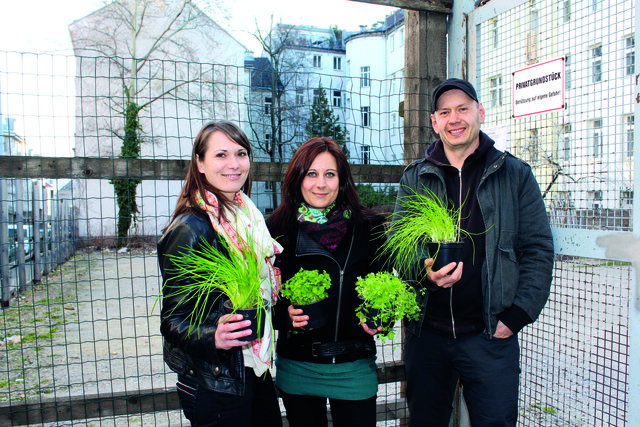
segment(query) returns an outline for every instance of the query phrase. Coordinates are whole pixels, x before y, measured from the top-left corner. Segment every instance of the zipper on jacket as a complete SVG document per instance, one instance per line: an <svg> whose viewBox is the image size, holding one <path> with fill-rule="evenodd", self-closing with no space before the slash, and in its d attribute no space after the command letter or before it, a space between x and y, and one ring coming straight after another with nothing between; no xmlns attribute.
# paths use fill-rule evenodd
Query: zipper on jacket
<svg viewBox="0 0 640 427"><path fill-rule="evenodd" d="M462 173L461 169L458 169L459 185L459 201L458 210L459 214L457 220L458 224L458 229L460 229L461 223L461 216L463 199L462 196L463 191L462 188L463 187L462 182ZM456 339L455 319L453 307L453 297L454 287L451 287L450 290L450 301L449 299L452 328L453 339ZM457 237L459 241L461 236L459 234Z"/></svg>
<svg viewBox="0 0 640 427"><path fill-rule="evenodd" d="M303 254L296 254L297 257L305 256L314 255L324 256L334 261L339 269L339 294L336 318L335 333L334 338L334 342L337 342L338 336L339 327L340 311L342 299L342 290L343 286L344 270L335 258L322 252L311 251L311 252ZM345 259L345 267L347 266L353 246L353 243L355 239L355 228L352 234L349 250ZM336 364L336 356L332 356L332 364Z"/></svg>
<svg viewBox="0 0 640 427"><path fill-rule="evenodd" d="M334 342L337 342L338 338L338 328L340 316L340 312L342 299L342 293L344 273L344 269L340 269L339 290L339 297L337 310L336 317L336 325L335 329ZM336 362L336 356L332 356L332 363L335 364ZM347 260L348 260L351 248L350 248L349 252L347 256ZM345 261L345 267L347 264Z"/></svg>

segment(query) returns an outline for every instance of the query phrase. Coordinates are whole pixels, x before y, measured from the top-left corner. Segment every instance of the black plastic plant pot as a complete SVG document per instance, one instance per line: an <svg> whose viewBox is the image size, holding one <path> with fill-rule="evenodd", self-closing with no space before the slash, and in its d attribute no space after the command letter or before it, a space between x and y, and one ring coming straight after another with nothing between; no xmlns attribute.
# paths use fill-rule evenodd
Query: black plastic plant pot
<svg viewBox="0 0 640 427"><path fill-rule="evenodd" d="M447 242L445 243L428 243L427 246L428 252L430 257L435 258L432 267L432 271L437 271L452 262L459 263L462 259L463 242Z"/></svg>
<svg viewBox="0 0 640 427"><path fill-rule="evenodd" d="M366 316L365 319L365 323L368 327L372 329L376 329L381 326L383 327L383 332L387 331L393 326L394 322L391 320L383 321L379 319L374 318L379 315L380 310L376 308L369 307L365 307Z"/></svg>
<svg viewBox="0 0 640 427"><path fill-rule="evenodd" d="M294 304L294 308L303 310L303 315L309 316L307 323L307 325L302 328L307 330L320 328L320 327L324 326L327 314L328 304L328 298L324 299L314 303L303 305L298 305Z"/></svg>
<svg viewBox="0 0 640 427"><path fill-rule="evenodd" d="M267 320L266 312L264 307L259 309L255 308L238 309L234 310L230 300L224 302L225 313L229 314L233 313L242 315L244 320L251 320L251 325L247 328L238 330L250 329L252 333L250 335L237 339L240 341L251 342L263 336L265 323ZM267 303L265 300L265 307Z"/></svg>

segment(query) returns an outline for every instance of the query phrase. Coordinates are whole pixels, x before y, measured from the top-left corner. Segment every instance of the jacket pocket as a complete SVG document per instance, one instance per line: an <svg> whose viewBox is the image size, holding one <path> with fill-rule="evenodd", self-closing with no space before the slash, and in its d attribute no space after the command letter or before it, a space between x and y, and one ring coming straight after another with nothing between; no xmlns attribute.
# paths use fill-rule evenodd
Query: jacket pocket
<svg viewBox="0 0 640 427"><path fill-rule="evenodd" d="M498 253L496 276L494 282L494 289L499 290L500 300L495 302L494 313L498 313L511 306L515 297L518 283L518 259L514 248L516 239L516 232L504 231L500 235L498 243Z"/></svg>

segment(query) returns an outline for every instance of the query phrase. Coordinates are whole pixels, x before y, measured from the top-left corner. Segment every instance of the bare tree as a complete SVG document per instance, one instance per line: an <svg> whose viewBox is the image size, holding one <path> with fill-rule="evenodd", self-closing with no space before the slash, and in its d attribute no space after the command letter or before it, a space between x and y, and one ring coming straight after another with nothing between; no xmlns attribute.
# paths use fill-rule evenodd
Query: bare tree
<svg viewBox="0 0 640 427"><path fill-rule="evenodd" d="M77 28L72 24L72 37L77 54L93 56L103 62L110 75L116 75L120 82L120 88L111 88L103 97L108 99L108 108L117 112L124 120L119 124L107 119L97 126L104 126L108 132L122 141L119 157L139 158L144 137L141 112L160 99L185 102L202 110L207 110L206 116L214 117L213 100L217 97L216 93L220 70L212 65L197 63L199 51L212 52L215 42L210 37L200 36L197 46L189 38L214 24L191 0L116 0L94 13L95 17L84 27ZM135 224L138 211L136 199L137 186L142 181L135 179L118 179L111 181L115 189L118 208L117 234L119 247L125 246L129 229ZM172 63L183 61L171 69L172 75L166 75L165 63L168 59ZM197 96L189 93L189 84L198 81ZM219 9L219 2L212 2L211 7Z"/></svg>
<svg viewBox="0 0 640 427"><path fill-rule="evenodd" d="M261 46L263 57L255 58L252 73L252 83L251 98L247 99L249 125L258 149L267 155L271 162L283 162L285 155L285 148L304 133L303 121L304 113L299 102L296 90L306 89L309 85L304 79L304 73L299 73L303 66L302 58L295 55L290 49L297 42L297 33L294 26L278 24L274 26L272 16L271 25L268 31L256 30L254 36ZM278 206L277 193L277 182L270 182L273 190L273 207Z"/></svg>

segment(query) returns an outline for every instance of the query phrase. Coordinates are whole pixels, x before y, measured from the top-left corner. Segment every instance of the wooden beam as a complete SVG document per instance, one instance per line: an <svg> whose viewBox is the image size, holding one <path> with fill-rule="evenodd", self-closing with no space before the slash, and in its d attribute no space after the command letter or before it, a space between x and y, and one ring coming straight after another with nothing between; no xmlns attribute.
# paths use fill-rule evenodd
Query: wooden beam
<svg viewBox="0 0 640 427"><path fill-rule="evenodd" d="M51 401L43 400L31 403L27 402L18 404L0 405L0 425L12 425L12 426L61 422L68 421L149 413L176 410L181 409L176 389L150 389L133 392L121 392L105 394L81 396L63 400ZM378 364L377 371L378 380L380 384L404 381L405 375L404 362L397 361L385 364Z"/></svg>
<svg viewBox="0 0 640 427"><path fill-rule="evenodd" d="M33 179L37 178L60 179L130 179L153 180L183 180L186 175L189 166L190 160L180 159L173 160L73 157L0 156L0 178L12 178ZM355 182L378 183L398 183L404 167L400 165L367 165L353 164L351 168ZM252 167L252 178L257 181L282 181L289 163L253 162Z"/></svg>
<svg viewBox="0 0 640 427"><path fill-rule="evenodd" d="M404 158L406 164L423 157L425 149L437 136L432 128L430 116L431 112L430 95L437 85L446 79L447 57L447 50L446 37L447 33L446 14L430 12L407 11L405 15L405 66L404 141L405 149Z"/></svg>
<svg viewBox="0 0 640 427"><path fill-rule="evenodd" d="M453 0L350 0L353 1L396 7L410 10L435 12L444 13L451 13L452 11Z"/></svg>

